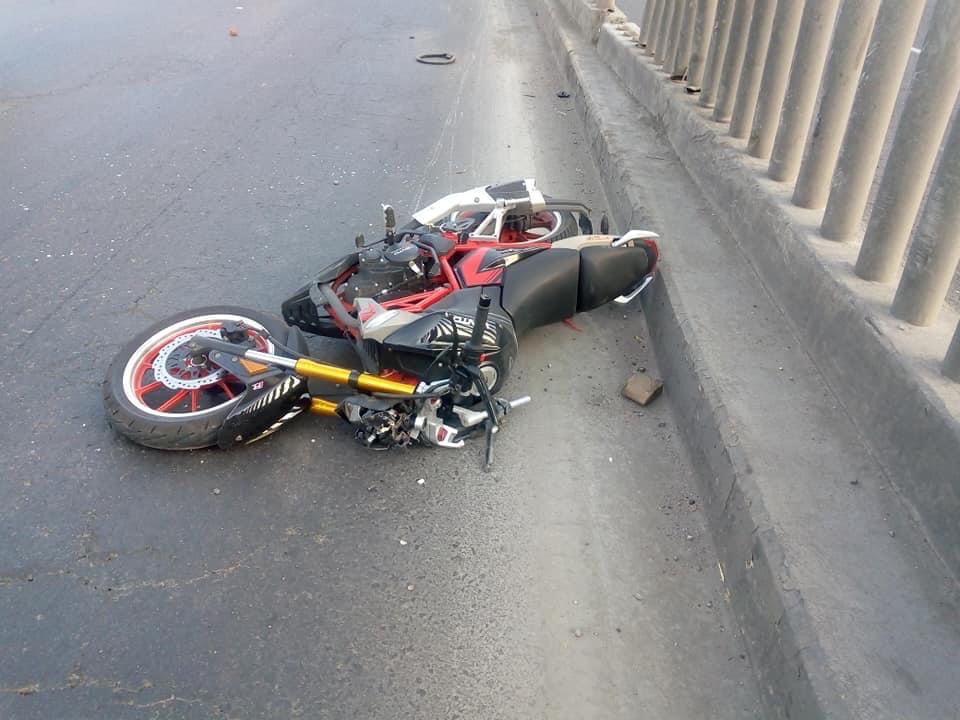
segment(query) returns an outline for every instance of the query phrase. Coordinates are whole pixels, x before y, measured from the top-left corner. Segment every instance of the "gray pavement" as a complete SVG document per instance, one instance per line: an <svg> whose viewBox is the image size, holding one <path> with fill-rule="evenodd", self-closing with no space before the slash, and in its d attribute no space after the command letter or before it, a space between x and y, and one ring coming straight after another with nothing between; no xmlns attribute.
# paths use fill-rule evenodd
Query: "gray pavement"
<svg viewBox="0 0 960 720"><path fill-rule="evenodd" d="M758 694L725 598L686 455L665 401L643 411L619 397L620 384L634 368L654 363L639 309L603 308L577 320L582 332L555 325L528 336L508 392L535 396L501 433L495 470L481 473L479 448L367 453L334 421L307 418L249 450L176 454L142 450L114 436L104 422L98 386L111 356L134 331L180 308L230 302L269 310L379 219L381 201L405 211L444 192L486 181L536 174L547 191L605 205L583 131L537 29L540 20L524 4L370 0L352 4L298 0L204 4L177 0L149 7L114 0L8 6L0 29L0 297L6 318L0 325L0 479L0 718L473 718L756 717ZM425 67L412 62L416 52L456 52L455 66ZM351 359L336 343L316 341L313 349L332 359Z"/></svg>

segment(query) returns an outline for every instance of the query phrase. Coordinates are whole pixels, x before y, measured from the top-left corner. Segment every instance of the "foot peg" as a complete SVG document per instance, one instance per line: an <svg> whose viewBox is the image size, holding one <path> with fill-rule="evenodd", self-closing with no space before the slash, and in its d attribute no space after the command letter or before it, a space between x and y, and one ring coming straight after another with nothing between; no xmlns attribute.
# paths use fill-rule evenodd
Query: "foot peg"
<svg viewBox="0 0 960 720"><path fill-rule="evenodd" d="M473 427L480 424L486 420L488 416L487 409L477 411L459 407L452 408L459 418L464 428ZM498 399L494 401L498 409L498 415L502 416L516 408L531 402L531 396L525 396L509 401Z"/></svg>

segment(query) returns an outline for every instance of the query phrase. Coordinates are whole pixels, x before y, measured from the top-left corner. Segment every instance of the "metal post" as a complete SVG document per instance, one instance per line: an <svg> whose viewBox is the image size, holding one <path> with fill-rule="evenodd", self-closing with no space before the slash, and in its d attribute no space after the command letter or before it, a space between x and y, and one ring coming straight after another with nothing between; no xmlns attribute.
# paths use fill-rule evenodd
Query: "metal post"
<svg viewBox="0 0 960 720"><path fill-rule="evenodd" d="M943 303L960 260L960 185L960 120L954 120L944 145L942 155L921 212L891 310L894 315L915 325L929 325L934 321Z"/></svg>
<svg viewBox="0 0 960 720"><path fill-rule="evenodd" d="M646 53L652 56L655 54L657 45L659 40L659 29L662 19L664 13L664 9L670 0L656 0L656 4L651 23L650 32L647 42Z"/></svg>
<svg viewBox="0 0 960 720"><path fill-rule="evenodd" d="M934 9L924 45L917 63L913 81L887 159L856 266L856 274L865 279L883 282L890 282L898 272L938 149L960 88L960 10L952 0L941 0Z"/></svg>
<svg viewBox="0 0 960 720"><path fill-rule="evenodd" d="M751 127L758 97L762 73L765 64L777 0L755 0L754 10L749 32L743 66L737 89L736 98L731 118L730 135L737 138L747 137ZM787 3L791 0L780 0Z"/></svg>
<svg viewBox="0 0 960 720"><path fill-rule="evenodd" d="M681 79L686 72L689 60L696 10L696 0L684 0L683 10L675 53L670 68L671 79Z"/></svg>
<svg viewBox="0 0 960 720"><path fill-rule="evenodd" d="M944 361L942 369L943 374L950 379L960 382L960 322L958 325L947 351Z"/></svg>
<svg viewBox="0 0 960 720"><path fill-rule="evenodd" d="M705 63L710 44L710 40L717 9L717 0L699 0L697 4L697 11L695 27L687 75L687 84L686 89L690 92L700 92L703 80Z"/></svg>
<svg viewBox="0 0 960 720"><path fill-rule="evenodd" d="M807 0L804 9L788 85L781 112L781 119L773 146L769 167L769 176L776 181L791 182L796 179L804 143L816 101L816 97L838 6L840 0Z"/></svg>
<svg viewBox="0 0 960 720"><path fill-rule="evenodd" d="M819 105L808 132L807 141L793 197L794 204L808 208L822 208L826 204L834 169L857 88L857 83L881 0L845 0L841 6L823 75ZM875 52L886 53L886 48L872 47Z"/></svg>
<svg viewBox="0 0 960 720"><path fill-rule="evenodd" d="M675 53L685 0L675 0L673 4L674 8L669 22L667 39L662 60L663 70L669 74L671 72L672 64Z"/></svg>
<svg viewBox="0 0 960 720"><path fill-rule="evenodd" d="M664 63L669 43L669 32L675 10L679 0L667 0L663 15L661 19L655 55L655 64L660 65Z"/></svg>
<svg viewBox="0 0 960 720"><path fill-rule="evenodd" d="M699 103L703 107L714 107L721 75L721 69L728 42L735 0L719 0L705 67L705 73Z"/></svg>
<svg viewBox="0 0 960 720"><path fill-rule="evenodd" d="M820 233L831 240L846 240L859 230L884 142L913 44L927 0L885 0L880 6L853 106L840 150ZM871 266L870 251L861 248L856 273L867 280L879 280ZM898 271L902 248L894 272ZM892 279L892 274L884 279Z"/></svg>
<svg viewBox="0 0 960 720"><path fill-rule="evenodd" d="M658 0L646 0L641 23L641 29L639 43L641 47L646 47L650 37L650 27L652 23L655 10Z"/></svg>
<svg viewBox="0 0 960 720"><path fill-rule="evenodd" d="M750 23L754 0L736 0L736 5L733 16L727 50L724 57L716 103L712 118L718 122L729 122L740 78L741 71L745 55Z"/></svg>
<svg viewBox="0 0 960 720"><path fill-rule="evenodd" d="M748 154L763 159L769 158L780 117L780 113L800 26L803 4L798 0L781 0L777 6L757 103L753 120L753 125L747 147Z"/></svg>

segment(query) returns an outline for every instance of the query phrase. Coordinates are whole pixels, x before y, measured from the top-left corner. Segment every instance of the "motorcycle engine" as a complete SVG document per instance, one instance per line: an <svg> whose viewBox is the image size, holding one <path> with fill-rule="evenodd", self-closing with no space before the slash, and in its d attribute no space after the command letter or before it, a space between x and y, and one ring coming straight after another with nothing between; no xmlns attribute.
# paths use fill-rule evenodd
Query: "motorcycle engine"
<svg viewBox="0 0 960 720"><path fill-rule="evenodd" d="M342 285L342 296L347 302L352 302L359 297L371 298L380 301L391 299L396 296L408 293L412 287L423 285L426 275L425 266L418 247L407 241L400 241L390 244L379 244L360 251L359 259L359 270Z"/></svg>

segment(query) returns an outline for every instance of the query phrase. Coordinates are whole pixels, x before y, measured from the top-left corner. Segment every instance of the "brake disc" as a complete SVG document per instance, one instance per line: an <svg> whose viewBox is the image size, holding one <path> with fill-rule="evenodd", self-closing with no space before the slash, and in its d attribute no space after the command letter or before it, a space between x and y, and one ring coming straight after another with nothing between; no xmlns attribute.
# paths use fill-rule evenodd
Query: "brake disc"
<svg viewBox="0 0 960 720"><path fill-rule="evenodd" d="M217 383L227 375L227 371L222 368L213 369L206 363L194 364L189 350L185 347L193 337L201 336L222 339L219 330L200 329L176 338L160 350L152 365L155 378L167 388L193 390Z"/></svg>

